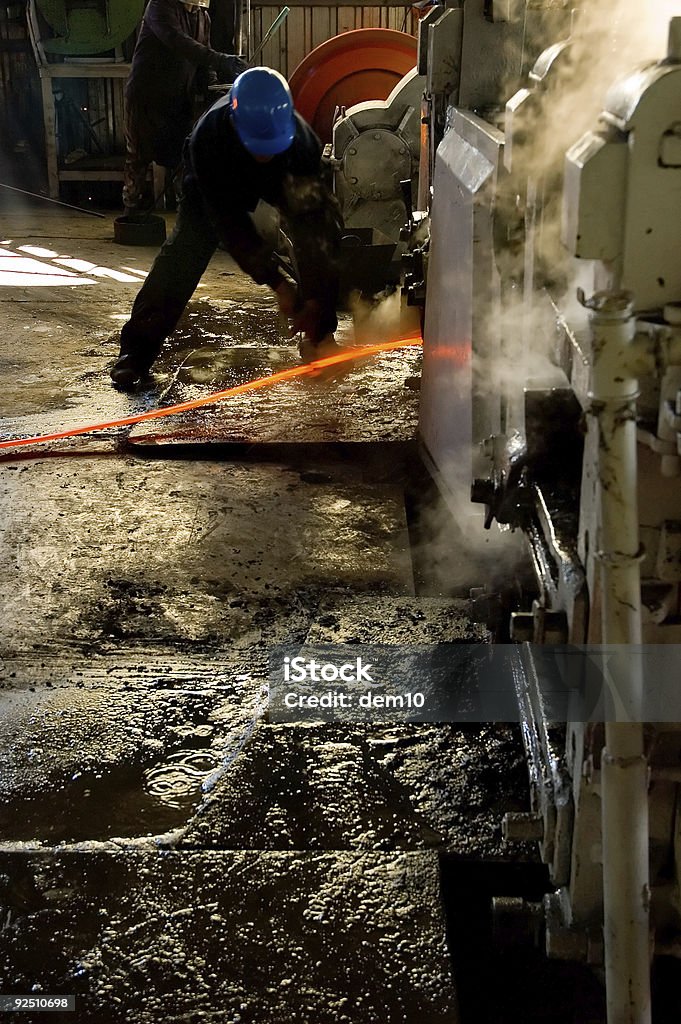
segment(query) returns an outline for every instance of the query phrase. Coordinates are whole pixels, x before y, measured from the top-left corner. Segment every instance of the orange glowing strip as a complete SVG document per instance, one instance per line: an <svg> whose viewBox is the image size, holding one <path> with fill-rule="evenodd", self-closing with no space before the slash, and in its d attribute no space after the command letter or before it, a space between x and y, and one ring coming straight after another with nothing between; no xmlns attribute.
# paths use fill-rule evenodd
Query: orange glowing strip
<svg viewBox="0 0 681 1024"><path fill-rule="evenodd" d="M0 449L5 449L58 440L131 425L188 411L289 380L314 374L318 371L337 364L408 346L422 345L421 337L412 337L352 349L305 364L285 370L197 399L108 422L74 428L64 431L32 437L0 441Z"/></svg>

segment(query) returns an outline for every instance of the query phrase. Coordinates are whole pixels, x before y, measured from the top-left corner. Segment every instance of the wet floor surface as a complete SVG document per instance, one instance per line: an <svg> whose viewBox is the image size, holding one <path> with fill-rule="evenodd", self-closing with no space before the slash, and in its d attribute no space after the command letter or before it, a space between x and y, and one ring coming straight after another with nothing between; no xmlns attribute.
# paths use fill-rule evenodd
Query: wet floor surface
<svg viewBox="0 0 681 1024"><path fill-rule="evenodd" d="M272 644L318 642L484 643L461 600L416 596L404 492L415 453L417 352L373 358L330 382L300 382L193 418L54 446L0 464L0 960L5 991L76 992L80 1007L71 1022L452 1022L457 1019L437 884L437 855L509 858L499 827L504 810L525 807L525 772L515 731L495 726L276 725L267 720L267 665ZM84 217L5 221L7 255L0 266L0 301L7 312L8 342L2 349L2 438L62 429L207 394L295 361L265 289L253 290L220 253L147 387L124 397L110 388L105 371L116 353L116 334L153 254L108 243L109 227ZM73 270L93 283L2 286L1 270L29 244L43 253L23 254L54 270L63 255L84 260ZM96 276L101 266L132 280ZM212 444L235 444L217 460Z"/></svg>
<svg viewBox="0 0 681 1024"><path fill-rule="evenodd" d="M131 431L130 441L137 446L149 444L281 443L391 442L414 438L417 422L416 396L408 385L420 367L420 352L410 349L361 358L362 347L358 345L356 360L337 369L334 380L296 379L254 394L239 395L207 409L140 424ZM274 348L235 346L219 350L198 349L186 357L164 399L169 404L191 401L205 395L207 384L215 389L235 387L247 381L298 365L300 361L295 346L284 345Z"/></svg>
<svg viewBox="0 0 681 1024"><path fill-rule="evenodd" d="M437 861L423 852L385 855L366 853L277 854L214 852L155 855L131 850L101 853L93 850L86 853L59 852L53 855L0 855L0 880L7 917L0 954L0 963L21 991L32 991L36 975L35 941L46 930L52 935L51 954L41 973L41 991L70 992L88 1006L88 1016L53 1014L59 1020L133 1021L137 1024L212 1022L290 1024L367 1024L381 1020L394 1024L406 1021L446 1024L457 1019L441 922L432 912L438 898Z"/></svg>

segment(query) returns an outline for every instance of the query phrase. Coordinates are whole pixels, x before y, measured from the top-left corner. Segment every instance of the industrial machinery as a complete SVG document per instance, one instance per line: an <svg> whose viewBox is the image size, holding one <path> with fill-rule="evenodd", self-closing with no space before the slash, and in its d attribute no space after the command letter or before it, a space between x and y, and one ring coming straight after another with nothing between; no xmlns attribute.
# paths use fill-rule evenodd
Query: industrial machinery
<svg viewBox="0 0 681 1024"><path fill-rule="evenodd" d="M366 28L336 35L311 51L293 72L290 83L296 106L327 145L326 152L333 171L335 193L339 201L346 230L342 288L344 296L356 289L370 293L399 280L401 253L405 247L398 248L401 231L417 199L421 126L421 109L424 81L414 66L416 59L416 39L407 33L381 28Z"/></svg>
<svg viewBox="0 0 681 1024"><path fill-rule="evenodd" d="M405 221L410 218L417 198L421 100L425 81L414 67L397 84L386 99L360 102L346 109L333 125L333 143L331 149L335 193L340 202L346 233L344 240L343 291L352 293L354 288L369 294L399 281L401 256L406 248L400 241Z"/></svg>
<svg viewBox="0 0 681 1024"><path fill-rule="evenodd" d="M425 82L415 67L395 87L385 101L368 101L351 106L336 122L333 129L333 155L335 170L335 190L341 204L346 228L361 227L376 228L386 236L396 241L417 197L418 177L418 159L421 130L421 98ZM402 182L408 183L406 194Z"/></svg>
<svg viewBox="0 0 681 1024"><path fill-rule="evenodd" d="M367 100L384 100L414 66L416 54L416 39L408 33L384 28L363 28L344 32L322 42L308 53L290 75L290 85L296 108L314 129L325 144L330 141L334 122L344 109Z"/></svg>
<svg viewBox="0 0 681 1024"><path fill-rule="evenodd" d="M609 1024L646 1024L650 1019L650 957L681 951L681 824L677 811L681 766L681 724L671 721L644 724L649 646L681 641L681 272L677 236L681 199L681 21L666 4L584 3L577 17L563 0L453 0L432 10L420 25L417 78L405 79L392 95L424 81L418 210L403 233L411 237L404 291L408 303L422 306L424 331L421 433L425 456L446 500L457 514L468 497L485 508L479 526L523 532L533 568L534 594L511 614L507 629L515 645L517 692L529 769L532 812L505 820L507 839L537 840L555 888L540 907L500 903L500 914L543 918L547 955L589 963L605 977ZM635 712L606 721L552 722L544 698L540 644L614 659L615 682ZM372 173L351 171L361 143L384 130L381 118L357 107L334 132L338 192L352 216L370 217ZM394 139L382 152L400 156Z"/></svg>
<svg viewBox="0 0 681 1024"><path fill-rule="evenodd" d="M62 182L120 181L122 177L123 147L123 86L131 65L123 59L122 43L134 33L143 13L144 6L141 0L94 0L29 0L27 7L27 24L41 84L43 123L49 195L57 200Z"/></svg>
<svg viewBox="0 0 681 1024"><path fill-rule="evenodd" d="M133 33L141 19L144 7L142 0L94 0L40 0L36 0L35 6L52 33L41 33L43 47L46 53L73 55L81 54L90 55L112 51Z"/></svg>

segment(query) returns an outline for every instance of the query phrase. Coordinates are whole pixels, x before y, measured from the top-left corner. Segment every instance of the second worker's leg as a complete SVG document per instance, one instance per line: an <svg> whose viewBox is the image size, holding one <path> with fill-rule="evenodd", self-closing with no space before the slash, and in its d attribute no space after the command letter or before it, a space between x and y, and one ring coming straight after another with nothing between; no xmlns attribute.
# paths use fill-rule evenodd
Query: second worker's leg
<svg viewBox="0 0 681 1024"><path fill-rule="evenodd" d="M131 97L126 106L124 128L126 151L123 173L123 196L124 214L129 217L143 219L150 209L152 202L148 180L148 173L153 157L151 142L151 129L149 123L148 113Z"/></svg>

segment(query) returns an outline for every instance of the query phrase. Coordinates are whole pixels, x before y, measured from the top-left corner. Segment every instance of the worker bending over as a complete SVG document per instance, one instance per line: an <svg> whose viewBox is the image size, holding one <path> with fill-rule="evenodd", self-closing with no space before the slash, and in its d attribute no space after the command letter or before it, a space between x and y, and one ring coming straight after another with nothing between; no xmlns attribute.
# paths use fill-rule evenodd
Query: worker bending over
<svg viewBox="0 0 681 1024"><path fill-rule="evenodd" d="M301 355L306 359L338 351L333 334L337 326L338 260L340 252L341 220L337 202L323 181L320 140L294 108L288 84L277 71L263 67L248 69L237 78L229 94L216 102L199 120L185 146L183 190L175 227L160 251L134 303L131 316L121 332L121 353L110 373L116 387L129 391L146 375L178 321L219 243L257 284L268 285L275 291L280 310L291 318L294 330L302 332ZM272 248L259 236L249 215L261 199L278 209L295 252L297 287L282 272Z"/></svg>
<svg viewBox="0 0 681 1024"><path fill-rule="evenodd" d="M141 23L125 93L125 121L126 157L124 171L123 199L126 216L135 217L148 213L151 204L146 183L149 165L153 162L175 171L181 162L183 143L195 120L195 104L198 94L205 93L211 81L231 82L247 66L239 57L215 51L210 46L209 0L149 0Z"/></svg>

